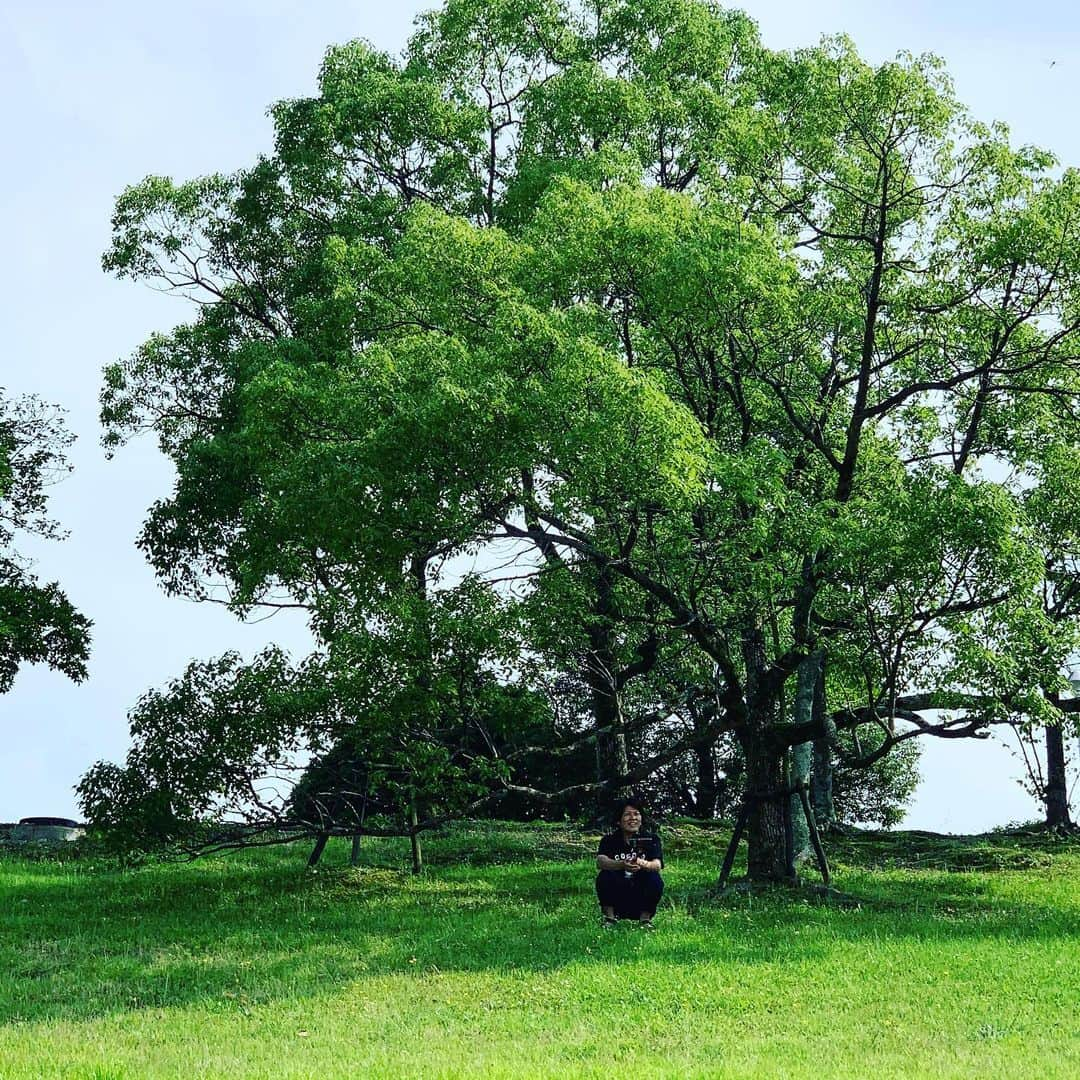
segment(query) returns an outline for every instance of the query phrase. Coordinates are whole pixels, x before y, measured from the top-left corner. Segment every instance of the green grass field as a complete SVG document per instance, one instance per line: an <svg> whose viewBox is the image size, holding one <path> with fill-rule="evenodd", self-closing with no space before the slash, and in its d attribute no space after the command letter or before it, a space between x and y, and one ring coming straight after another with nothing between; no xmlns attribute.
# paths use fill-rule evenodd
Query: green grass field
<svg viewBox="0 0 1080 1080"><path fill-rule="evenodd" d="M667 891L654 932L599 929L592 890L594 838L551 826L474 826L425 840L426 874L406 874L407 843L365 841L365 866L349 869L346 841L331 843L318 872L304 871L305 849L277 848L125 870L95 857L33 860L3 856L0 869L0 1078L228 1078L393 1076L574 1077L1078 1077L1080 1069L1080 845L1000 834L966 842L913 834L863 834L831 844L836 886L862 901L851 907L788 895L737 895L718 902L707 899L727 833L681 826L664 831Z"/></svg>

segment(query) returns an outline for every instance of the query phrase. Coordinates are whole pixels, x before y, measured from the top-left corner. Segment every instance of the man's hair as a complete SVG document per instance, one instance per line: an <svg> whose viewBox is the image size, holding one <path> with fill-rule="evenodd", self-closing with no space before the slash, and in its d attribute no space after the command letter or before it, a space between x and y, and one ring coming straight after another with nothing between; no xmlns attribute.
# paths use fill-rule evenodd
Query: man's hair
<svg viewBox="0 0 1080 1080"><path fill-rule="evenodd" d="M622 798L617 804L614 817L614 823L619 826L622 816L627 807L631 807L638 811L644 822L645 812L643 804L639 799L634 797Z"/></svg>

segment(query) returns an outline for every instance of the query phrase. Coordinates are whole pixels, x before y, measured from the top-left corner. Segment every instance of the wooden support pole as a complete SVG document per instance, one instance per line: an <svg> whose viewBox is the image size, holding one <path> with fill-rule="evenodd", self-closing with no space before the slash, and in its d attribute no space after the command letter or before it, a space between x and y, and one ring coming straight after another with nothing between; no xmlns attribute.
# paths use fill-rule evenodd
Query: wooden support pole
<svg viewBox="0 0 1080 1080"><path fill-rule="evenodd" d="M329 833L318 833L315 846L310 855L307 865L310 868L316 867L323 853L329 838Z"/></svg>
<svg viewBox="0 0 1080 1080"><path fill-rule="evenodd" d="M739 842L748 819L750 807L750 801L748 797L743 803L723 863L717 885L718 890L723 890L726 886L735 858Z"/></svg>
<svg viewBox="0 0 1080 1080"><path fill-rule="evenodd" d="M811 840L822 876L824 885L829 886L830 874L825 853L818 828L810 804L805 783L801 782L798 785L798 791L808 826Z"/></svg>
<svg viewBox="0 0 1080 1080"><path fill-rule="evenodd" d="M410 824L410 835L412 854L412 872L419 875L422 871L422 855L418 831L418 818L414 794L410 792L409 808Z"/></svg>

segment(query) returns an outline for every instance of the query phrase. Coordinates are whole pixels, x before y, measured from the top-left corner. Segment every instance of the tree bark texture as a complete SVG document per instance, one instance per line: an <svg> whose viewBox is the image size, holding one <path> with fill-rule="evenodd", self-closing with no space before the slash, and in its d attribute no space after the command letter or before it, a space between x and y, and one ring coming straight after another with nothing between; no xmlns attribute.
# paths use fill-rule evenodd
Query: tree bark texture
<svg viewBox="0 0 1080 1080"><path fill-rule="evenodd" d="M814 699L823 668L823 655L819 652L813 652L802 662L798 671L793 720L797 724L809 724L813 719ZM788 811L792 829L792 861L798 862L812 854L809 828L798 793L789 797ZM809 784L814 746L808 742L791 747L789 762L789 784L793 787Z"/></svg>
<svg viewBox="0 0 1080 1080"><path fill-rule="evenodd" d="M1060 725L1047 725L1045 729L1045 735L1047 766L1044 800L1047 826L1051 828L1069 828L1072 824L1069 809L1064 743L1064 732Z"/></svg>
<svg viewBox="0 0 1080 1080"><path fill-rule="evenodd" d="M320 833L317 837L315 846L310 855L307 865L309 868L317 866L320 860L329 838L329 833Z"/></svg>
<svg viewBox="0 0 1080 1080"><path fill-rule="evenodd" d="M827 711L825 688L825 665L823 660L814 694L813 707L813 719L827 733L814 741L810 783L810 798L815 820L819 830L827 830L837 823L833 799L833 746L836 736L835 723Z"/></svg>
<svg viewBox="0 0 1080 1080"><path fill-rule="evenodd" d="M755 627L744 632L743 649L746 671L747 724L737 733L746 761L746 794L750 807L747 829L748 851L748 876L751 881L781 881L787 878L785 830L785 797L779 793L784 785L784 748L779 746L771 730L780 720L779 694L765 685L764 678L768 669L764 637L760 629Z"/></svg>
<svg viewBox="0 0 1080 1080"><path fill-rule="evenodd" d="M616 675L616 659L613 646L611 621L613 601L610 571L602 569L598 572L596 600L593 612L594 618L589 629L589 652L585 660L585 678L590 691L594 726L597 732L596 745L596 777L600 783L625 774L629 767L625 735L606 733L604 729L621 727L623 720L621 702ZM612 795L627 795L628 789L621 787L613 790Z"/></svg>
<svg viewBox="0 0 1080 1080"><path fill-rule="evenodd" d="M768 738L759 736L741 740L746 762L747 794L752 801L747 827L748 853L748 877L753 881L779 881L787 878L784 809L784 798L778 794L784 783L784 755Z"/></svg>
<svg viewBox="0 0 1080 1080"><path fill-rule="evenodd" d="M697 782L694 804L696 817L701 820L710 820L715 818L718 794L714 746L710 744L701 744L694 748L696 762Z"/></svg>
<svg viewBox="0 0 1080 1080"><path fill-rule="evenodd" d="M833 768L830 741L826 736L814 741L810 788L811 802L815 818L820 829L826 830L836 824L836 819L832 793L833 787Z"/></svg>

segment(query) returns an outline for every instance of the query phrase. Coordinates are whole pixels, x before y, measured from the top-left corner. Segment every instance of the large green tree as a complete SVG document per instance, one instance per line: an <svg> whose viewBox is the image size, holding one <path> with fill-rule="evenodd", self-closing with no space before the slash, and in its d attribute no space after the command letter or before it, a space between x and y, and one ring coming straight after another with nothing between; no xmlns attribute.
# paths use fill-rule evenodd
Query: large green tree
<svg viewBox="0 0 1080 1080"><path fill-rule="evenodd" d="M198 596L207 578L225 578L238 611L280 602L305 606L327 653L394 623L410 595L412 619L397 637L413 698L437 718L439 655L425 629L434 595L485 587L511 608L524 596L487 569L513 557L543 572L578 662L594 701L593 733L615 749L599 790L634 781L687 748L732 732L743 752L752 878L779 879L791 870L784 825L791 785L807 777L810 742L871 725L858 765L917 735L969 736L1017 712L1045 717L1067 641L1039 598L1046 570L1022 495L1031 460L1013 417L1034 402L1071 400L1076 388L1079 177L968 117L936 61L906 57L872 68L842 39L790 55L767 52L748 19L699 0L452 0L423 20L400 61L358 42L328 52L316 96L275 106L276 149L248 171L180 184L152 176L120 197L107 268L192 294L199 316L108 370L103 412L112 441L149 427L177 466L176 490L152 509L141 542L168 588ZM673 711L707 700L690 730L622 770L616 737L627 732L619 678L677 639L694 652L699 684L664 702ZM543 797L503 774L504 790Z"/></svg>

